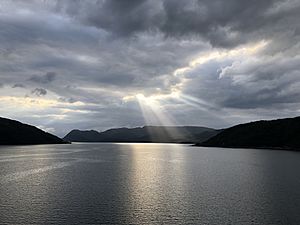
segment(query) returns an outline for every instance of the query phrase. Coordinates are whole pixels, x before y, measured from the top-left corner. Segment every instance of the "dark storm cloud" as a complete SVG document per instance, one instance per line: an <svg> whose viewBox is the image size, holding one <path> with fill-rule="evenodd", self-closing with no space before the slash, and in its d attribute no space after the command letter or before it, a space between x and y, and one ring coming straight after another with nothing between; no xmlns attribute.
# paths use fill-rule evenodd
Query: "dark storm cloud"
<svg viewBox="0 0 300 225"><path fill-rule="evenodd" d="M41 96L45 96L47 94L47 90L42 88L35 88L35 89L31 91L31 93L39 97Z"/></svg>
<svg viewBox="0 0 300 225"><path fill-rule="evenodd" d="M156 27L161 20L161 13L159 5L156 1L148 2L150 1L143 0L119 1L113 0L111 1L95 1L90 3L81 1L77 1L73 3L62 1L58 1L56 9L64 12L68 14L77 19L82 20L83 23L90 25L113 32L116 35L127 36L132 34L150 29Z"/></svg>
<svg viewBox="0 0 300 225"><path fill-rule="evenodd" d="M134 35L141 32L161 32L167 37L174 37L178 38L187 37L191 35L205 39L215 46L230 47L250 40L251 39L266 38L273 33L288 26L292 27L297 21L299 17L299 5L294 1L266 0L229 0L225 1L221 0L199 0L181 1L167 0L157 1L143 0L129 1L110 0L108 1L94 1L89 3L82 1L71 2L67 1L59 1L57 5L56 9L65 13L85 24L91 25L109 32L116 36L126 37ZM284 11L287 5L296 4L293 8L288 10L288 12Z"/></svg>
<svg viewBox="0 0 300 225"><path fill-rule="evenodd" d="M46 74L42 75L35 75L31 76L28 80L34 82L44 84L50 83L54 81L57 75L55 72L47 72Z"/></svg>

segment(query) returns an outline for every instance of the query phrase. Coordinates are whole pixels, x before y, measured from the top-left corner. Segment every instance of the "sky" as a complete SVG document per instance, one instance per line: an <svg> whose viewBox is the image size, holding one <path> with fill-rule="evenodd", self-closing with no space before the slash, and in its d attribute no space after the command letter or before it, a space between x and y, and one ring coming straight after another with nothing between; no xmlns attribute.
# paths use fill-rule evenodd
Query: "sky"
<svg viewBox="0 0 300 225"><path fill-rule="evenodd" d="M0 4L0 116L18 120L33 125L62 137L72 129L92 129L101 131L115 127L133 127L147 125L194 125L222 128L249 121L299 116L300 109L300 0L294 0L108 0L96 0L82 1L78 0L12 1L2 0Z"/></svg>

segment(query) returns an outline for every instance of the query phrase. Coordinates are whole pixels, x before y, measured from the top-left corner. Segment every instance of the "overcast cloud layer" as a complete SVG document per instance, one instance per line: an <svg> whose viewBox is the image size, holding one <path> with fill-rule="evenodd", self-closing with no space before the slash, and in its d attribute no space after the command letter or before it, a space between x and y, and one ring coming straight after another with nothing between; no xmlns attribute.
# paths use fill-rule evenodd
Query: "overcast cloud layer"
<svg viewBox="0 0 300 225"><path fill-rule="evenodd" d="M102 130L113 127L132 127L147 124L157 125L161 122L145 118L145 108L149 108L162 117L164 125L199 125L219 128L253 120L299 116L300 101L300 0L294 0L158 0L148 0L32 1L0 1L0 116L12 118L35 125L61 136L73 128Z"/></svg>

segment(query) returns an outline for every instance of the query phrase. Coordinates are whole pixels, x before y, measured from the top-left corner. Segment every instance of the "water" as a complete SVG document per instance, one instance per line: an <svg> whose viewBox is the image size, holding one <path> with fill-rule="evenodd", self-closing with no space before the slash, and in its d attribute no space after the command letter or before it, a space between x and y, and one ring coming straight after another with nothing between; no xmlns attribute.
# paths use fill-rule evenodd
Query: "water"
<svg viewBox="0 0 300 225"><path fill-rule="evenodd" d="M287 225L300 224L300 153L285 151L203 148L191 147L187 145L157 144L73 144L71 145L51 145L0 147L0 224L256 224L273 225L280 224Z"/></svg>

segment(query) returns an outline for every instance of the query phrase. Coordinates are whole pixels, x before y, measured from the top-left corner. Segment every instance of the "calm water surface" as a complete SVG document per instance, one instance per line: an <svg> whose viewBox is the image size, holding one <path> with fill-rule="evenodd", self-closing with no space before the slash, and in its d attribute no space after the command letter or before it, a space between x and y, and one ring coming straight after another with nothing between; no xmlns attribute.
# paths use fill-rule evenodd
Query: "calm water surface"
<svg viewBox="0 0 300 225"><path fill-rule="evenodd" d="M207 148L200 148L183 145L161 144L74 144L70 145L44 145L34 146L0 147L0 224L227 224L300 225L300 153L283 151Z"/></svg>

